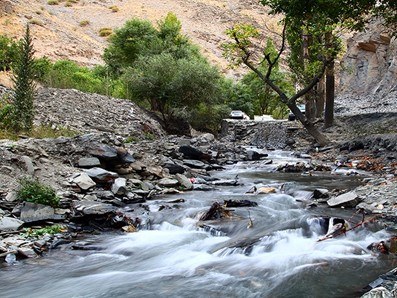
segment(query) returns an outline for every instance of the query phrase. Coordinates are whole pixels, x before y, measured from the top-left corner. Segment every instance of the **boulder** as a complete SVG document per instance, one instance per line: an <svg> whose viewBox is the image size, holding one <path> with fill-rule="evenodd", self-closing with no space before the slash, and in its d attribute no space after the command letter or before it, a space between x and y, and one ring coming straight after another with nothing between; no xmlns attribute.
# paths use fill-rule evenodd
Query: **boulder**
<svg viewBox="0 0 397 298"><path fill-rule="evenodd" d="M107 183L112 182L119 176L117 173L109 171L106 170L98 167L96 167L89 169L85 170L85 173L91 178L95 181L97 181L100 183Z"/></svg>
<svg viewBox="0 0 397 298"><path fill-rule="evenodd" d="M22 205L21 210L20 219L25 222L34 222L46 220L59 220L64 219L64 216L55 214L55 209L50 206L39 204L28 202L24 202Z"/></svg>
<svg viewBox="0 0 397 298"><path fill-rule="evenodd" d="M179 185L179 183L177 179L168 178L165 178L161 179L157 182L160 186L167 187L175 187Z"/></svg>
<svg viewBox="0 0 397 298"><path fill-rule="evenodd" d="M14 231L18 230L23 224L24 222L15 218L9 217L2 217L4 218L0 218L0 230L1 232Z"/></svg>
<svg viewBox="0 0 397 298"><path fill-rule="evenodd" d="M179 184L183 186L185 190L191 190L193 189L193 185L190 179L188 178L184 175L180 174L176 174L176 179L178 180Z"/></svg>
<svg viewBox="0 0 397 298"><path fill-rule="evenodd" d="M128 191L126 185L126 181L128 181L124 178L116 178L113 184L112 183L111 191L116 195L120 195L118 196L125 195Z"/></svg>
<svg viewBox="0 0 397 298"><path fill-rule="evenodd" d="M80 173L76 176L72 178L72 183L76 184L79 188L85 191L96 186L96 184L90 177L87 173Z"/></svg>
<svg viewBox="0 0 397 298"><path fill-rule="evenodd" d="M102 164L100 164L100 160L96 157L82 157L84 158L80 158L78 162L78 166L82 168L87 168L98 167Z"/></svg>
<svg viewBox="0 0 397 298"><path fill-rule="evenodd" d="M360 201L359 197L358 196L354 191L351 191L335 197L334 197L328 200L327 203L330 207L336 207L340 206L349 207L355 207Z"/></svg>
<svg viewBox="0 0 397 298"><path fill-rule="evenodd" d="M81 212L85 215L101 215L108 214L108 213L116 211L116 207L115 207L110 204L103 203L95 201L74 201L73 204L73 208L77 211Z"/></svg>

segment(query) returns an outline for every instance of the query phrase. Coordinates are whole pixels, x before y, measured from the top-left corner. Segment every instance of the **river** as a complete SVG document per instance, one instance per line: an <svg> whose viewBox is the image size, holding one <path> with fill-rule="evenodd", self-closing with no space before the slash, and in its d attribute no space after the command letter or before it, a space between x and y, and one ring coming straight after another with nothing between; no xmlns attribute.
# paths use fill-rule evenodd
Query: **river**
<svg viewBox="0 0 397 298"><path fill-rule="evenodd" d="M273 173L274 166L283 162L299 160L287 153L275 151L269 154L274 164L254 163L241 163L229 166L226 170L213 173L214 178L232 179L238 175L239 186L220 186L214 191L195 191L153 199L147 202L150 210L147 215L152 224L150 229L128 234L106 233L84 239L97 249L88 251L65 249L56 249L49 252L44 258L24 261L0 269L0 297L79 297L83 298L100 297L193 297L240 297L248 298L259 297L357 297L362 294L360 290L383 273L393 268L393 260L373 254L365 248L372 242L387 239L390 235L375 224L360 227L333 239L318 241L323 234L320 223L323 216L352 217L353 210L319 208L306 208L310 194L315 188L342 189L354 188L359 182L359 178L341 173L334 175L310 175ZM250 200L259 204L255 207L232 208L233 216L227 219L206 222L198 227L198 218L216 201L221 203L225 200ZM253 185L258 186L274 187L279 191L269 194L245 194ZM169 203L182 197L185 203Z"/></svg>

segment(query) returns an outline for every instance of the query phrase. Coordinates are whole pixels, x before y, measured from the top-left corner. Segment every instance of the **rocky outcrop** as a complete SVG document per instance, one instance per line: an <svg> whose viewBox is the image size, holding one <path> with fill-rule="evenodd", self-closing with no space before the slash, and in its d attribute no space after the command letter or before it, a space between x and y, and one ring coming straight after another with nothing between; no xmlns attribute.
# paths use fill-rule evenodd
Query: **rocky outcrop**
<svg viewBox="0 0 397 298"><path fill-rule="evenodd" d="M341 62L340 87L340 94L351 93L359 95L367 95L369 94L383 96L392 91L397 91L397 84L395 79L397 75L397 40L391 37L391 32L383 25L381 20L375 20L371 22L367 31L357 33L347 40L347 51Z"/></svg>

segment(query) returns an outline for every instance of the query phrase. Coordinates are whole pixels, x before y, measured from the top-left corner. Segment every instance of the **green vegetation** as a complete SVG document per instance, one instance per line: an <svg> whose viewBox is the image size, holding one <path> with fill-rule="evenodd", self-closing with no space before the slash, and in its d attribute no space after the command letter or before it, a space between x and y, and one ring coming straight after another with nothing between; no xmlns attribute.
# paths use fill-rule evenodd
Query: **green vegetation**
<svg viewBox="0 0 397 298"><path fill-rule="evenodd" d="M112 34L112 29L110 28L104 27L106 28L101 28L99 31L99 36L104 37L108 36Z"/></svg>
<svg viewBox="0 0 397 298"><path fill-rule="evenodd" d="M82 27L88 26L90 24L89 20L83 20L79 22L79 26Z"/></svg>
<svg viewBox="0 0 397 298"><path fill-rule="evenodd" d="M9 71L18 59L19 51L19 47L18 43L12 40L12 39L5 36L0 35L0 70L5 71Z"/></svg>
<svg viewBox="0 0 397 298"><path fill-rule="evenodd" d="M29 202L46 205L54 207L58 207L60 199L56 194L54 189L49 186L45 185L40 182L35 178L23 178L19 180L19 186L17 192L17 199L22 202L24 201Z"/></svg>
<svg viewBox="0 0 397 298"><path fill-rule="evenodd" d="M58 5L59 3L59 1L57 0L48 0L47 4L50 5Z"/></svg>
<svg viewBox="0 0 397 298"><path fill-rule="evenodd" d="M20 52L20 56L17 61L16 66L13 72L14 91L15 93L12 99L12 107L10 116L12 129L16 132L25 131L31 131L33 124L33 119L34 115L33 102L35 92L34 75L34 62L33 57L34 51L31 38L29 25L27 25L24 37L21 41Z"/></svg>
<svg viewBox="0 0 397 298"><path fill-rule="evenodd" d="M110 6L109 9L113 12L118 12L119 10L118 6L114 5L112 6Z"/></svg>
<svg viewBox="0 0 397 298"><path fill-rule="evenodd" d="M67 230L66 226L60 225L52 225L47 227L41 228L33 228L31 227L22 229L22 233L19 235L25 238L38 238L44 235L51 235L59 233L61 233Z"/></svg>

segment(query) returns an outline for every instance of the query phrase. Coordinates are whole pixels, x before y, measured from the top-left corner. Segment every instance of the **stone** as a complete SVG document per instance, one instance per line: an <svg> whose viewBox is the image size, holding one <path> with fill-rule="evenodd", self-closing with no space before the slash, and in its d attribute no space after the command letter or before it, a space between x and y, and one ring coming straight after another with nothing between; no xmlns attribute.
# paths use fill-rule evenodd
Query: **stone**
<svg viewBox="0 0 397 298"><path fill-rule="evenodd" d="M33 176L35 171L32 159L28 156L21 156L20 158L24 165L25 169L29 175Z"/></svg>
<svg viewBox="0 0 397 298"><path fill-rule="evenodd" d="M102 164L100 164L100 160L96 157L84 157L79 159L78 164L79 167L84 168L98 167Z"/></svg>
<svg viewBox="0 0 397 298"><path fill-rule="evenodd" d="M26 258L33 258L37 257L37 255L33 249L28 247L21 247L17 249L18 254Z"/></svg>
<svg viewBox="0 0 397 298"><path fill-rule="evenodd" d="M277 191L277 189L273 187L261 187L257 189L257 194L263 194L276 193Z"/></svg>
<svg viewBox="0 0 397 298"><path fill-rule="evenodd" d="M73 204L73 208L76 210L81 212L86 215L103 215L112 212L116 211L116 207L115 207L110 204L103 203L94 201L74 201Z"/></svg>
<svg viewBox="0 0 397 298"><path fill-rule="evenodd" d="M116 178L113 184L112 185L111 190L114 194L119 196L124 195L128 192L126 185L126 181L128 181L124 178Z"/></svg>
<svg viewBox="0 0 397 298"><path fill-rule="evenodd" d="M353 191L351 191L335 197L334 197L328 200L327 203L330 207L344 206L345 207L355 207L359 202L359 198L357 194Z"/></svg>
<svg viewBox="0 0 397 298"><path fill-rule="evenodd" d="M129 153L127 149L121 147L117 147L116 150L121 163L125 164L127 163L131 163L135 162L135 160L133 156Z"/></svg>
<svg viewBox="0 0 397 298"><path fill-rule="evenodd" d="M116 149L110 146L103 144L96 144L90 147L88 151L90 154L104 160L108 161L110 160L114 160L118 158L118 153Z"/></svg>
<svg viewBox="0 0 397 298"><path fill-rule="evenodd" d="M157 182L160 186L167 187L175 187L179 185L179 181L176 179L168 178L165 178L161 179Z"/></svg>
<svg viewBox="0 0 397 298"><path fill-rule="evenodd" d="M179 147L179 152L183 154L184 158L196 160L208 160L212 157L204 153L200 150L189 145L183 145Z"/></svg>
<svg viewBox="0 0 397 298"><path fill-rule="evenodd" d="M15 231L19 229L24 223L24 222L15 218L9 217L3 217L1 218L0 219L0 231L4 232L9 231Z"/></svg>
<svg viewBox="0 0 397 298"><path fill-rule="evenodd" d="M191 190L193 189L193 185L190 179L188 178L184 175L180 174L176 174L175 176L179 183L179 184L183 186L185 190Z"/></svg>
<svg viewBox="0 0 397 298"><path fill-rule="evenodd" d="M8 193L7 194L5 198L5 200L9 202L13 202L17 201L17 197L16 192L12 191Z"/></svg>
<svg viewBox="0 0 397 298"><path fill-rule="evenodd" d="M325 189L315 189L313 192L313 198L315 199L328 198L329 196L329 190Z"/></svg>
<svg viewBox="0 0 397 298"><path fill-rule="evenodd" d="M79 176L74 177L72 181L72 183L74 183L81 189L85 191L96 186L96 184L90 177L87 173L81 173L77 175Z"/></svg>
<svg viewBox="0 0 397 298"><path fill-rule="evenodd" d="M164 166L164 168L168 169L169 173L173 175L178 174L182 174L186 171L185 167L182 166L175 163L166 163Z"/></svg>
<svg viewBox="0 0 397 298"><path fill-rule="evenodd" d="M189 167L194 168L202 169L206 167L207 166L204 162L197 160L190 159L189 161L188 159L183 161L183 164Z"/></svg>
<svg viewBox="0 0 397 298"><path fill-rule="evenodd" d="M22 205L21 210L20 219L25 222L34 222L38 221L47 220L62 219L63 216L59 215L55 216L55 209L50 206L39 204L27 202L23 202Z"/></svg>
<svg viewBox="0 0 397 298"><path fill-rule="evenodd" d="M260 153L258 152L253 150L249 150L245 153L247 154L247 159L251 161L254 161L259 160L264 157L266 157L269 155L267 154Z"/></svg>
<svg viewBox="0 0 397 298"><path fill-rule="evenodd" d="M95 181L97 181L101 183L104 183L113 182L115 178L119 177L119 175L117 173L109 171L106 170L98 167L96 167L89 169L85 170L85 173L91 178Z"/></svg>

